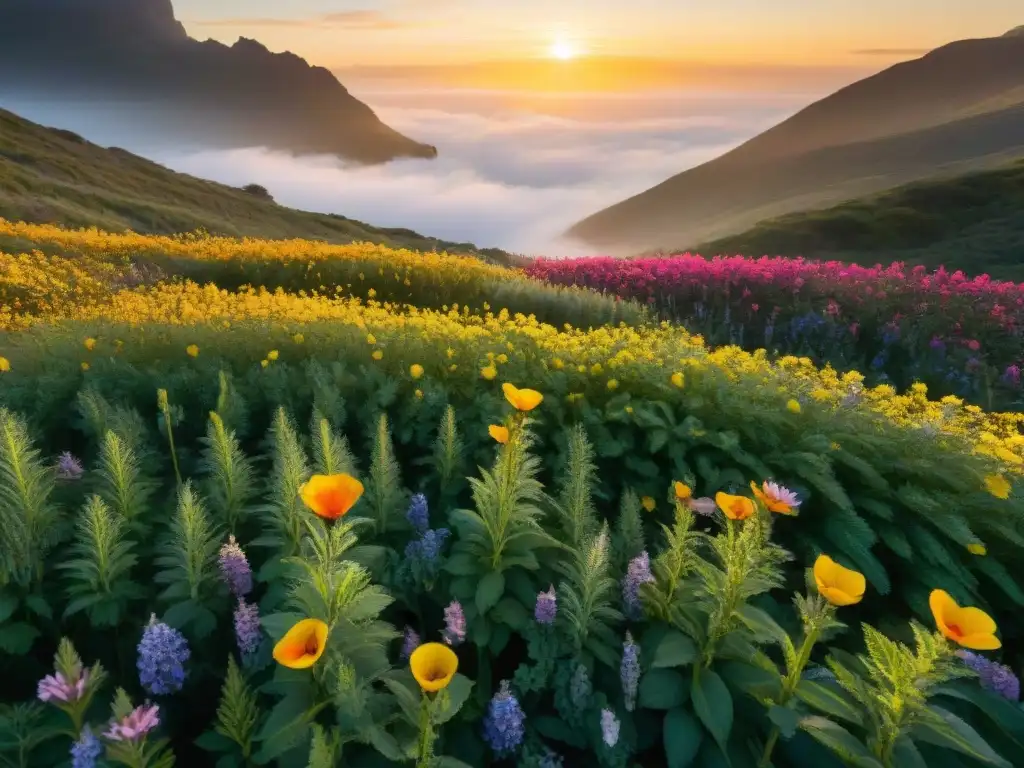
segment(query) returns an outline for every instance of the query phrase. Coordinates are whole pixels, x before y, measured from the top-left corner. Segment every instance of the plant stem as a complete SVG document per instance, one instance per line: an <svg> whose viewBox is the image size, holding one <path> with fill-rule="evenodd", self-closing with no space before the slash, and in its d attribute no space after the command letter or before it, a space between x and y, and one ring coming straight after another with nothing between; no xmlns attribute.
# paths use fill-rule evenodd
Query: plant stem
<svg viewBox="0 0 1024 768"><path fill-rule="evenodd" d="M815 622L809 626L796 660L794 667L787 672L777 706L785 706L793 695L799 682L804 668L809 660L811 652L820 633L818 626ZM773 726L757 768L767 768L770 764L771 756L780 735L779 726Z"/></svg>

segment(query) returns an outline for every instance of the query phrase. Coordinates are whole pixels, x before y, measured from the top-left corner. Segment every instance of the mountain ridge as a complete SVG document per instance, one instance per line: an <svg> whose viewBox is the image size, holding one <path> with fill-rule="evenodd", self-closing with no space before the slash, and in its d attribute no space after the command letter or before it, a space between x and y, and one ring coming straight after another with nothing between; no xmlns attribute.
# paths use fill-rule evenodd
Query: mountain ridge
<svg viewBox="0 0 1024 768"><path fill-rule="evenodd" d="M977 169L1024 154L1024 119L1017 110L1024 107L1024 37L1006 36L955 42L851 84L818 101L719 158L676 175L651 188L578 222L566 233L569 238L621 253L663 248L672 249L741 231L766 218L839 202L940 173L951 163L958 172L975 162ZM907 149L906 159L898 157L891 149L899 143ZM964 156L965 142L971 146L973 155ZM891 173L885 162L896 163Z"/></svg>
<svg viewBox="0 0 1024 768"><path fill-rule="evenodd" d="M258 146L301 154L331 154L358 163L380 163L403 157L429 159L438 155L435 147L412 140L381 122L371 108L354 97L326 68L313 66L292 52L274 53L257 41L242 37L230 47L214 40L193 40L175 17L170 0L5 0L0 7L0 104L22 98L52 101L70 109L101 103L112 121L120 120L138 130L211 148Z"/></svg>

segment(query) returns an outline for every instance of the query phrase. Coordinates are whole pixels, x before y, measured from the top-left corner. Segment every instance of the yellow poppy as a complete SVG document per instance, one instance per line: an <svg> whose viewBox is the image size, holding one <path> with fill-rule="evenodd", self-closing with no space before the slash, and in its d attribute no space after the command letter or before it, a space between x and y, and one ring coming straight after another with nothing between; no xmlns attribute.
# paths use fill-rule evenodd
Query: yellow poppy
<svg viewBox="0 0 1024 768"><path fill-rule="evenodd" d="M674 490L676 499L681 502L684 502L688 500L692 497L692 489L687 485L681 482L677 481L674 484Z"/></svg>
<svg viewBox="0 0 1024 768"><path fill-rule="evenodd" d="M0 372L8 372L12 369L9 361L7 358L0 356Z"/></svg>
<svg viewBox="0 0 1024 768"><path fill-rule="evenodd" d="M274 361L278 360L279 356L279 352L275 349L270 351L267 356L268 361Z"/></svg>
<svg viewBox="0 0 1024 768"><path fill-rule="evenodd" d="M983 543L979 542L973 542L967 545L968 550L972 555L985 556L987 553L987 548Z"/></svg>
<svg viewBox="0 0 1024 768"><path fill-rule="evenodd" d="M497 368L493 365L489 365L481 369L481 375L484 379L489 381L494 379L497 375Z"/></svg>
<svg viewBox="0 0 1024 768"><path fill-rule="evenodd" d="M497 442L503 444L507 444L509 440L509 431L507 427L496 425L489 425L488 430L489 435Z"/></svg>
<svg viewBox="0 0 1024 768"><path fill-rule="evenodd" d="M294 343L299 344L304 344L304 335L301 333L296 333L293 337Z"/></svg>
<svg viewBox="0 0 1024 768"><path fill-rule="evenodd" d="M199 347L193 343L186 348L186 352L189 356L194 358L198 357L199 353Z"/></svg>
<svg viewBox="0 0 1024 768"><path fill-rule="evenodd" d="M373 345L377 343L377 341L374 335L372 334L368 334L366 338L367 343L371 345Z"/></svg>
<svg viewBox="0 0 1024 768"><path fill-rule="evenodd" d="M641 501L643 507L646 511L651 512L656 508L656 503L655 499L649 496L644 496Z"/></svg>
<svg viewBox="0 0 1024 768"><path fill-rule="evenodd" d="M813 574L818 591L830 604L837 606L846 606L858 603L862 600L866 587L865 577L859 572L846 568L832 560L829 556L822 554L817 559L813 568Z"/></svg>
<svg viewBox="0 0 1024 768"><path fill-rule="evenodd" d="M674 372L671 377L671 383L676 387L680 389L684 387L685 381L684 374L680 372Z"/></svg>
<svg viewBox="0 0 1024 768"><path fill-rule="evenodd" d="M84 373L85 372L90 370L90 366L88 362L83 361L81 364L81 369Z"/></svg>
<svg viewBox="0 0 1024 768"><path fill-rule="evenodd" d="M328 634L328 627L326 623L317 619L304 619L295 624L275 646L273 650L273 657L279 664L292 669L307 669L317 662L325 650Z"/></svg>
<svg viewBox="0 0 1024 768"><path fill-rule="evenodd" d="M993 496L1000 499L1008 499L1011 491L1011 484L1007 481L1003 475L990 475L985 477L984 481L986 489Z"/></svg>
<svg viewBox="0 0 1024 768"><path fill-rule="evenodd" d="M266 358L260 361L261 367L266 368L269 366L269 362Z"/></svg>
<svg viewBox="0 0 1024 768"><path fill-rule="evenodd" d="M86 338L84 341L84 346L87 350L92 351L95 347L97 343L95 338Z"/></svg>
<svg viewBox="0 0 1024 768"><path fill-rule="evenodd" d="M424 369L422 365L417 364L413 364L410 368L410 375L414 380L422 377L424 373Z"/></svg>
<svg viewBox="0 0 1024 768"><path fill-rule="evenodd" d="M347 514L363 494L364 486L360 481L348 474L336 474L334 475L313 475L300 489L299 494L303 502L317 515L328 520L335 520Z"/></svg>
<svg viewBox="0 0 1024 768"><path fill-rule="evenodd" d="M610 379L607 383L607 388L612 391L616 390L619 386L619 382L615 379Z"/></svg>
<svg viewBox="0 0 1024 768"><path fill-rule="evenodd" d="M798 414L800 413L802 409L800 404L796 399L791 399L787 402L786 407L790 412Z"/></svg>
<svg viewBox="0 0 1024 768"><path fill-rule="evenodd" d="M373 351L372 355L371 355L374 360L379 361L383 358L383 351L378 349L378 350Z"/></svg>
<svg viewBox="0 0 1024 768"><path fill-rule="evenodd" d="M422 399L424 395L421 389L416 389L414 393L414 396L418 399Z"/></svg>
<svg viewBox="0 0 1024 768"><path fill-rule="evenodd" d="M717 492L715 499L717 505L729 519L736 520L744 520L752 516L756 510L753 501L746 497L727 494L722 492Z"/></svg>
<svg viewBox="0 0 1024 768"><path fill-rule="evenodd" d="M929 604L939 632L945 637L963 647L975 650L994 650L1001 647L1001 641L994 636L997 629L995 621L985 612L975 607L960 607L950 595L943 590L937 589L930 594Z"/></svg>
<svg viewBox="0 0 1024 768"><path fill-rule="evenodd" d="M510 404L520 411L529 412L538 406L543 400L543 395L535 390L525 389L519 389L509 383L504 383L502 388L506 398Z"/></svg>
<svg viewBox="0 0 1024 768"><path fill-rule="evenodd" d="M410 668L414 677L424 692L436 692L448 686L452 680L458 668L458 658L451 648L441 643L433 642L421 645L412 652L410 659Z"/></svg>

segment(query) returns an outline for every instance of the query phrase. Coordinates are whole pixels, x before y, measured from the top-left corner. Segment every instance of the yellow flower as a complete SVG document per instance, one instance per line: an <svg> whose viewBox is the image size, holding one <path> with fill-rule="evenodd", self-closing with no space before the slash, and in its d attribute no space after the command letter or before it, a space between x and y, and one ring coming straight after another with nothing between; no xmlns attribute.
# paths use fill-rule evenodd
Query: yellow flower
<svg viewBox="0 0 1024 768"><path fill-rule="evenodd" d="M830 604L837 606L846 606L858 603L862 600L866 587L865 577L859 572L846 568L832 560L829 556L822 554L817 559L813 568L813 574L818 591Z"/></svg>
<svg viewBox="0 0 1024 768"><path fill-rule="evenodd" d="M790 399L786 405L786 409L793 413L797 414L801 412L801 406L799 402L794 399Z"/></svg>
<svg viewBox="0 0 1024 768"><path fill-rule="evenodd" d="M450 347L449 346L446 350L446 355L448 359L452 359L455 355L456 353L454 349Z"/></svg>
<svg viewBox="0 0 1024 768"><path fill-rule="evenodd" d="M90 366L88 362L83 361L81 364L81 368L82 372L90 370Z"/></svg>
<svg viewBox="0 0 1024 768"><path fill-rule="evenodd" d="M612 391L616 390L619 386L619 382L615 379L610 379L607 383L607 388Z"/></svg>
<svg viewBox="0 0 1024 768"><path fill-rule="evenodd" d="M11 365L8 359L4 357L0 356L0 373L10 372L11 368Z"/></svg>
<svg viewBox="0 0 1024 768"><path fill-rule="evenodd" d="M967 545L968 553L979 556L985 556L987 553L987 548L983 543L979 542L973 542Z"/></svg>
<svg viewBox="0 0 1024 768"><path fill-rule="evenodd" d="M654 498L649 496L644 496L641 500L642 505L644 509L648 512L653 512L656 507L656 502Z"/></svg>
<svg viewBox="0 0 1024 768"><path fill-rule="evenodd" d="M750 487L755 496L770 512L788 515L795 515L801 503L795 493L777 483L765 481L760 488L751 480Z"/></svg>
<svg viewBox="0 0 1024 768"><path fill-rule="evenodd" d="M423 366L418 364L413 364L410 368L410 374L413 379L418 379L423 376L424 372Z"/></svg>
<svg viewBox="0 0 1024 768"><path fill-rule="evenodd" d="M497 375L497 368L493 365L489 365L481 369L481 375L484 379L489 381L494 379Z"/></svg>
<svg viewBox="0 0 1024 768"><path fill-rule="evenodd" d="M373 351L371 356L375 361L379 361L384 357L383 351L378 349Z"/></svg>
<svg viewBox="0 0 1024 768"><path fill-rule="evenodd" d="M301 333L296 333L293 337L294 343L299 344L304 344L304 335Z"/></svg>
<svg viewBox="0 0 1024 768"><path fill-rule="evenodd" d="M368 290L368 297L371 299L375 297L377 293L375 289L372 288Z"/></svg>
<svg viewBox="0 0 1024 768"><path fill-rule="evenodd" d="M672 385L680 389L684 387L685 383L685 378L683 372L674 372L671 377L671 381Z"/></svg>
<svg viewBox="0 0 1024 768"><path fill-rule="evenodd" d="M509 440L509 431L507 427L496 425L489 425L488 430L489 435L496 441L501 444L507 444Z"/></svg>
<svg viewBox="0 0 1024 768"><path fill-rule="evenodd" d="M189 356L194 358L198 357L199 353L199 347L193 343L186 348L186 352Z"/></svg>
<svg viewBox="0 0 1024 768"><path fill-rule="evenodd" d="M97 343L95 338L89 338L84 339L84 347L90 351L94 350Z"/></svg>
<svg viewBox="0 0 1024 768"><path fill-rule="evenodd" d="M267 356L268 361L274 361L278 360L279 356L279 352L275 349L270 351Z"/></svg>
<svg viewBox="0 0 1024 768"><path fill-rule="evenodd" d="M676 499L683 503L692 497L692 489L687 485L681 482L677 481L674 484L674 490Z"/></svg>
<svg viewBox="0 0 1024 768"><path fill-rule="evenodd" d="M535 390L527 389L519 389L510 383L503 383L502 388L505 396L509 403L519 411L528 412L540 405L543 400L543 395Z"/></svg>
<svg viewBox="0 0 1024 768"><path fill-rule="evenodd" d="M325 650L328 634L328 627L326 623L317 619L304 619L295 624L275 646L273 650L273 657L279 664L292 669L307 669L317 662Z"/></svg>
<svg viewBox="0 0 1024 768"><path fill-rule="evenodd" d="M456 364L451 364L449 367L449 371L454 373L458 369L458 365Z"/></svg>
<svg viewBox="0 0 1024 768"><path fill-rule="evenodd" d="M261 367L266 368L269 366L269 362L266 358L260 361Z"/></svg>
<svg viewBox="0 0 1024 768"><path fill-rule="evenodd" d="M1011 485L1003 475L989 475L984 478L985 486L988 492L995 497L1001 499L1008 499L1011 491Z"/></svg>
<svg viewBox="0 0 1024 768"><path fill-rule="evenodd" d="M328 520L335 520L347 514L363 494L364 486L360 481L348 474L336 474L334 475L314 475L300 487L299 494L306 506L319 516Z"/></svg>
<svg viewBox="0 0 1024 768"><path fill-rule="evenodd" d="M371 345L373 345L377 343L377 341L374 335L372 334L368 334L366 338L367 343Z"/></svg>
<svg viewBox="0 0 1024 768"><path fill-rule="evenodd" d="M948 593L937 588L930 595L929 604L939 632L948 639L966 648L974 650L994 650L1001 647L1001 641L994 636L997 629L995 621L985 612L975 607L960 607Z"/></svg>
<svg viewBox="0 0 1024 768"><path fill-rule="evenodd" d="M632 415L634 412L634 408L631 406L626 406L624 410L628 414Z"/></svg>
<svg viewBox="0 0 1024 768"><path fill-rule="evenodd" d="M416 389L414 392L414 396L418 399L422 399L424 395L424 394L421 389Z"/></svg>
<svg viewBox="0 0 1024 768"><path fill-rule="evenodd" d="M502 353L497 356L497 360L499 364L504 364L508 362L508 357L506 354Z"/></svg>
<svg viewBox="0 0 1024 768"><path fill-rule="evenodd" d="M717 505L729 519L736 520L744 520L750 517L754 514L755 510L754 504L752 500L746 497L728 494L721 492L717 492L715 499Z"/></svg>
<svg viewBox="0 0 1024 768"><path fill-rule="evenodd" d="M423 691L428 692L436 692L445 688L450 684L458 668L458 659L454 651L445 644L434 642L422 644L412 652L410 659L410 670Z"/></svg>

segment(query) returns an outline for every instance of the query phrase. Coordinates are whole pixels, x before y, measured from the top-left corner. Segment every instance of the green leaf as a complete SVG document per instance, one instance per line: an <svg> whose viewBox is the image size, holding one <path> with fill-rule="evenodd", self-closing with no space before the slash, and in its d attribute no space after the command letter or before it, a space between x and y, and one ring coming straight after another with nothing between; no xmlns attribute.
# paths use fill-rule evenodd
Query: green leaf
<svg viewBox="0 0 1024 768"><path fill-rule="evenodd" d="M716 669L724 680L733 688L759 700L767 698L777 699L781 692L782 680L777 672L770 671L754 665L738 661L731 661L717 664Z"/></svg>
<svg viewBox="0 0 1024 768"><path fill-rule="evenodd" d="M714 670L698 670L694 673L692 695L694 711L705 727L712 735L722 751L726 753L734 715L732 698L727 687L719 675Z"/></svg>
<svg viewBox="0 0 1024 768"><path fill-rule="evenodd" d="M504 575L498 571L493 571L486 574L478 583L476 593L476 605L481 616L498 603L504 593L505 585Z"/></svg>
<svg viewBox="0 0 1024 768"><path fill-rule="evenodd" d="M468 764L463 762L455 758L447 756L442 756L437 758L435 764L439 768L473 768Z"/></svg>
<svg viewBox="0 0 1024 768"><path fill-rule="evenodd" d="M798 684L795 690L795 695L802 701L812 707L824 713L856 725L863 725L863 718L859 705L838 686L824 684L810 680L802 679Z"/></svg>
<svg viewBox="0 0 1024 768"><path fill-rule="evenodd" d="M747 627L754 635L757 640L763 642L782 642L785 632L773 618L767 612L748 604L742 607L738 612L739 617Z"/></svg>
<svg viewBox="0 0 1024 768"><path fill-rule="evenodd" d="M1008 737L1012 739L1024 750L1024 709L1004 698L983 689L974 680L945 686L934 689L934 696L947 696L969 702L985 715Z"/></svg>
<svg viewBox="0 0 1024 768"><path fill-rule="evenodd" d="M434 721L439 724L443 724L456 715L469 697L475 683L465 676L457 673L446 688L447 698L447 706L443 709L439 708L435 713Z"/></svg>
<svg viewBox="0 0 1024 768"><path fill-rule="evenodd" d="M41 595L30 595L25 598L25 603L27 608L37 615L47 619L52 619L53 613L49 604ZM1 622L6 619L0 619L0 624Z"/></svg>
<svg viewBox="0 0 1024 768"><path fill-rule="evenodd" d="M663 739L666 758L669 768L688 768L696 758L703 740L703 730L693 716L683 708L677 707L668 712L665 719L663 731Z"/></svg>
<svg viewBox="0 0 1024 768"><path fill-rule="evenodd" d="M0 592L0 624L7 621L15 611L18 605L18 599L12 594L5 592Z"/></svg>
<svg viewBox="0 0 1024 768"><path fill-rule="evenodd" d="M662 637L655 648L651 664L652 668L668 668L684 666L693 662L697 655L697 650L693 641L687 636L676 630L671 630Z"/></svg>
<svg viewBox="0 0 1024 768"><path fill-rule="evenodd" d="M505 597L500 600L491 613L492 620L503 624L517 632L521 632L529 623L529 613L518 600L513 597Z"/></svg>
<svg viewBox="0 0 1024 768"><path fill-rule="evenodd" d="M447 559L444 566L444 570L456 576L474 576L478 574L480 570L480 563L474 556L466 552L462 552L453 555Z"/></svg>
<svg viewBox="0 0 1024 768"><path fill-rule="evenodd" d="M640 679L638 697L639 705L644 708L669 710L680 706L686 702L690 694L690 690L683 675L671 669L651 669Z"/></svg>
<svg viewBox="0 0 1024 768"><path fill-rule="evenodd" d="M969 725L956 715L940 707L930 706L929 711L940 718L940 722L923 721L916 724L911 732L915 739L958 751L980 761L993 765L1010 768L1011 764L998 755L986 741Z"/></svg>
<svg viewBox="0 0 1024 768"><path fill-rule="evenodd" d="M881 763L872 756L863 743L843 727L825 718L817 716L807 716L800 721L800 728L806 732L817 741L827 747L843 760L859 768L883 768Z"/></svg>
<svg viewBox="0 0 1024 768"><path fill-rule="evenodd" d="M920 754L912 740L905 735L898 738L894 746L893 753L893 764L902 768L929 768L926 762Z"/></svg>
<svg viewBox="0 0 1024 768"><path fill-rule="evenodd" d="M23 655L29 652L35 640L40 634L39 630L28 624L21 622L13 622L0 627L0 650L15 656Z"/></svg>
<svg viewBox="0 0 1024 768"><path fill-rule="evenodd" d="M798 728L800 721L800 715L790 708L776 705L769 708L768 712L768 716L772 723L777 726L783 738L788 739L792 737Z"/></svg>
<svg viewBox="0 0 1024 768"><path fill-rule="evenodd" d="M418 724L420 705L420 699L412 689L401 680L393 679L384 679L384 684L395 697L398 703L410 724L414 725Z"/></svg>

